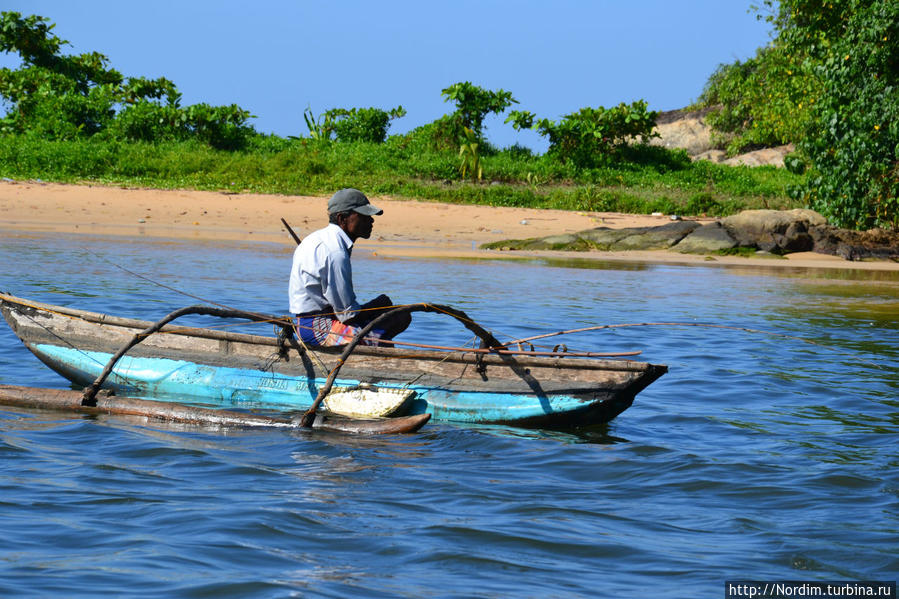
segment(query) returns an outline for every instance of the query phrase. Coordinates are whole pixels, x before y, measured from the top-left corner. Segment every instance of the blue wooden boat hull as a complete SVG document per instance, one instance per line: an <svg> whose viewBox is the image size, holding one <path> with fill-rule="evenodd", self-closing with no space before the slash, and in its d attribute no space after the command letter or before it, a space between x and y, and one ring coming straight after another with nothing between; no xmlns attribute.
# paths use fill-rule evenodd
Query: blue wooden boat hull
<svg viewBox="0 0 899 599"><path fill-rule="evenodd" d="M288 411L305 410L310 406L325 378L311 379L238 368L206 366L179 360L125 356L114 370L106 386L120 395L137 395L182 402L187 401L227 408L269 409ZM409 414L429 413L434 420L474 423L520 422L565 414L580 420L578 412L590 410L582 398L564 395L555 395L542 398L522 394L454 391L412 384L406 387L416 392ZM98 376L111 357L112 353L92 352L44 344L38 344L30 348L40 360L77 385L87 386ZM360 384L358 380L337 378L335 385L350 386Z"/></svg>

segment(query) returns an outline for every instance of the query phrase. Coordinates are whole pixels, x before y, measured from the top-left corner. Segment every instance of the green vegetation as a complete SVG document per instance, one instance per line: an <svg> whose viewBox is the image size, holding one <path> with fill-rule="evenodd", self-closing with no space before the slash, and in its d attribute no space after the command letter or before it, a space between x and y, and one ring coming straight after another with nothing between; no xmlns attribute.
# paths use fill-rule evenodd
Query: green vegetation
<svg viewBox="0 0 899 599"><path fill-rule="evenodd" d="M11 107L0 121L0 134L28 136L51 140L64 140L98 136L109 139L137 141L162 141L196 139L220 149L240 149L253 130L245 124L251 113L235 105L214 107L204 104L180 107L181 95L173 83L164 78L150 80L140 77L126 79L117 71L107 67L107 58L97 52L73 56L60 54L60 48L68 43L52 34L53 25L41 16L23 17L17 12L1 12L0 17L0 52L18 52L23 62L21 69L0 69L0 95Z"/></svg>
<svg viewBox="0 0 899 599"><path fill-rule="evenodd" d="M480 144L476 133L471 129L465 127L464 130L465 139L463 139L460 146L459 157L461 159L460 170L461 178L464 180L469 173L474 180L475 176L479 182L483 177L483 170L480 163L480 156L478 148Z"/></svg>
<svg viewBox="0 0 899 599"><path fill-rule="evenodd" d="M800 152L786 162L793 172L809 171L804 183L793 189L795 199L823 213L830 221L843 227L864 229L874 226L899 229L899 16L899 4L893 0L764 0L763 6L777 34L770 47L760 50L754 59L720 67L707 84L699 105L719 107L708 119L729 142L729 150L737 151L750 146L794 142Z"/></svg>
<svg viewBox="0 0 899 599"><path fill-rule="evenodd" d="M390 120L405 116L406 112L401 105L389 111L376 108L355 108L349 109L337 108L331 109L322 114L319 119L315 118L310 107L304 111L304 117L311 139L324 142L332 141L332 133L338 142L361 142L382 143L386 140Z"/></svg>
<svg viewBox="0 0 899 599"><path fill-rule="evenodd" d="M746 208L786 208L794 206L783 190L800 179L784 169L731 167L704 162L691 163L682 152L674 165L627 163L582 170L547 156L523 156L516 149L505 149L480 160L491 183L461 182L457 152L422 151L412 134L405 136L392 136L384 143L318 143L309 139L283 139L272 136L253 136L242 151L220 151L199 141L150 143L104 140L96 137L51 141L25 136L7 136L0 145L0 177L19 179L37 178L62 182L92 182L164 188L186 188L292 194L328 194L341 187L351 186L375 193L447 202L596 211L728 214ZM528 184L529 176L540 181L539 185Z"/></svg>
<svg viewBox="0 0 899 599"><path fill-rule="evenodd" d="M810 110L820 93L820 82L804 71L811 66L787 52L780 46L760 48L755 57L742 62L719 66L709 79L699 101L700 106L717 108L706 117L707 122L715 131L717 140L732 155L758 148L786 144L798 139L808 126Z"/></svg>
<svg viewBox="0 0 899 599"><path fill-rule="evenodd" d="M483 120L490 114L499 114L516 102L511 93L501 89L496 91L485 90L466 81L453 84L441 92L445 100L455 102L457 110L445 118L450 125L448 133L457 139L465 135L464 130L469 130L474 133L478 140L483 140Z"/></svg>
<svg viewBox="0 0 899 599"><path fill-rule="evenodd" d="M523 111L509 114L514 127L533 127L550 141L550 150L542 156L518 145L499 150L487 141L483 125L486 115L501 114L517 102L510 92L485 90L466 81L442 89L443 99L456 105L453 112L402 135L387 135L390 120L404 116L405 109L333 108L315 116L309 107L304 113L309 136L284 138L257 133L247 122L252 116L239 106L212 107L204 104L182 107L176 85L165 79L126 78L107 66L107 58L97 53L66 57L59 52L65 42L54 36L45 18L0 12L0 51L18 53L22 58L21 69L0 69L0 96L9 109L0 121L0 176L18 179L38 178L57 181L294 194L326 194L350 185L374 193L448 202L577 210L724 215L747 208L786 208L801 205L787 190L804 184L806 176L783 169L736 167L691 161L685 153L643 143L652 133L656 117L643 100L610 108L583 108L555 122Z"/></svg>
<svg viewBox="0 0 899 599"><path fill-rule="evenodd" d="M327 112L334 120L334 129L337 140L341 142L362 142L381 143L386 140L390 120L403 117L407 113L401 105L388 112L377 108L332 109Z"/></svg>
<svg viewBox="0 0 899 599"><path fill-rule="evenodd" d="M644 142L659 135L653 132L658 112L647 112L647 102L638 101L628 105L623 103L610 109L585 107L574 113L564 116L558 123L545 118L535 121L535 115L528 111L512 111L505 122L511 122L516 129L532 128L549 140L549 152L563 162L570 162L579 167L592 167L602 163L614 162L624 157L620 152L637 138Z"/></svg>

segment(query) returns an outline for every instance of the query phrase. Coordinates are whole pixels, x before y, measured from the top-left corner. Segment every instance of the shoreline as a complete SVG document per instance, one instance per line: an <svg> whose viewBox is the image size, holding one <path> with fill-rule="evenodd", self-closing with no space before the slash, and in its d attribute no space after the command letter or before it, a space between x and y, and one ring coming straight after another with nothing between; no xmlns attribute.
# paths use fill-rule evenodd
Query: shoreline
<svg viewBox="0 0 899 599"><path fill-rule="evenodd" d="M290 247L294 243L279 219L284 218L301 238L327 223L326 208L328 196L294 196L185 190L171 190L49 183L38 181L1 181L0 186L0 230L25 233L29 232L208 241L249 241L283 243ZM899 263L888 261L851 262L835 256L805 252L778 258L694 255L662 250L615 252L593 250L584 252L479 250L478 246L486 242L570 233L601 226L616 228L663 225L671 221L665 216L495 207L394 199L371 194L372 203L384 209L384 215L377 217L371 239L357 241L359 249L380 257L508 259L540 259L694 265L737 265L752 268L814 268L880 271L899 271ZM714 218L701 218L700 222L712 222Z"/></svg>

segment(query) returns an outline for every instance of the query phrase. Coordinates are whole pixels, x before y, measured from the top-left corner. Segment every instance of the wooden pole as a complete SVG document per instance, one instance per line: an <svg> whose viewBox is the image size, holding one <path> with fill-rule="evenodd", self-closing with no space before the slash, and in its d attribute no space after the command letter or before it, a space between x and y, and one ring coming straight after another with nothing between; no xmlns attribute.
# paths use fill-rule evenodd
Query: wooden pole
<svg viewBox="0 0 899 599"><path fill-rule="evenodd" d="M293 238L297 245L301 245L301 238L297 235L284 218L281 218L281 221L286 228L288 232Z"/></svg>
<svg viewBox="0 0 899 599"><path fill-rule="evenodd" d="M37 388L0 384L0 404L13 407L123 416L134 416L164 421L207 426L228 427L262 427L295 429L299 426L289 418L218 409L196 407L175 403L128 397L117 397L103 393L97 397L93 405L83 405L81 392L73 390ZM312 428L317 430L350 433L373 434L387 434L410 433L418 430L429 420L430 415L426 413L411 416L377 419L352 419L329 414L317 414Z"/></svg>

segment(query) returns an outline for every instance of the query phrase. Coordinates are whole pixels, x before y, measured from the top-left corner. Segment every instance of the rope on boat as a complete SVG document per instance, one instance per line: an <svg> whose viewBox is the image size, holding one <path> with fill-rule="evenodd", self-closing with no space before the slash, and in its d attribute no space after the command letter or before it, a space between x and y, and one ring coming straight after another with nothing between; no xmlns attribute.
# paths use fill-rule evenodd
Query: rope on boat
<svg viewBox="0 0 899 599"><path fill-rule="evenodd" d="M242 318L251 320L255 322L267 322L272 320L272 316L240 310L219 308L210 306L196 305L182 308L172 312L154 324L133 336L131 340L108 361L104 369L94 382L85 388L82 397L82 406L96 406L96 396L101 386L112 371L115 365L130 349L161 329L166 324L184 315L195 314L214 316L225 318Z"/></svg>

